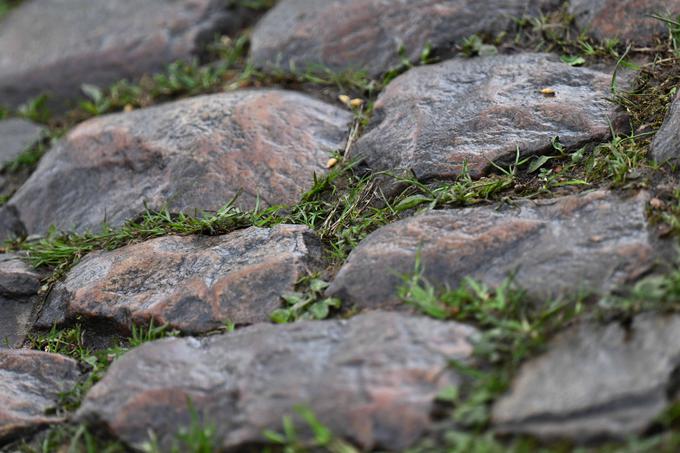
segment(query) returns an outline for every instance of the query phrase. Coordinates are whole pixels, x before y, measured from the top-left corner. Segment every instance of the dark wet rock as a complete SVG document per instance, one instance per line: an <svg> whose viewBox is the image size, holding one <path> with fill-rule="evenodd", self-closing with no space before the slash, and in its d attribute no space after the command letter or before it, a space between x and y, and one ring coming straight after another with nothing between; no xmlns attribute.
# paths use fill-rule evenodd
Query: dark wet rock
<svg viewBox="0 0 680 453"><path fill-rule="evenodd" d="M680 95L678 95L672 104L669 112L661 128L656 135L651 148L651 157L658 162L663 162L670 161L678 164L680 156Z"/></svg>
<svg viewBox="0 0 680 453"><path fill-rule="evenodd" d="M130 445L138 445L146 440L149 428L154 431L165 448L171 443L179 427L190 424L190 414L186 406L189 399L203 420L215 422L216 436L221 449L235 451L264 441L263 429L281 430L282 416L293 414L295 405L307 406L336 435L349 439L368 451L374 448L402 451L416 440L429 425L435 397L443 388L460 383L460 377L449 364L452 359L468 363L472 352L471 338L476 332L468 326L391 313L373 313L342 321L299 322L287 325L257 325L228 334L199 340L192 338L164 340L144 345L115 362L103 380L90 391L76 416L77 420L103 427ZM306 432L302 423L297 432Z"/></svg>
<svg viewBox="0 0 680 453"><path fill-rule="evenodd" d="M569 439L580 443L608 438L624 440L644 432L656 416L678 397L678 371L680 367L680 317L655 314L644 314L636 317L630 325L612 324L607 325L583 324L569 330L556 338L549 346L548 352L524 365L515 379L510 392L498 401L493 408L493 421L498 432L530 434L545 439Z"/></svg>
<svg viewBox="0 0 680 453"><path fill-rule="evenodd" d="M167 208L192 214L206 210L216 211L241 192L237 205L244 208L253 208L260 196L260 205L294 204L311 185L314 173L323 173L330 152L344 146L351 113L298 93L276 90L246 91L198 97L145 109L93 119L78 126L43 158L37 170L9 203L17 207L30 234L45 233L50 225L81 231L99 227L104 220L115 227L145 211L145 205L151 209Z"/></svg>
<svg viewBox="0 0 680 453"><path fill-rule="evenodd" d="M399 48L403 48L405 57L411 61L417 61L423 48L429 43L435 48L448 50L465 38L477 33L497 34L513 25L512 18L547 10L560 4L560 0L399 0L386 2L382 0L282 0L258 24L252 36L251 59L258 66L289 70L293 66L299 69L321 65L337 70L346 69L366 70L370 75L377 75L401 63Z"/></svg>
<svg viewBox="0 0 680 453"><path fill-rule="evenodd" d="M7 206L0 206L0 244L6 240L25 235L25 228L23 224L20 220L17 212L15 208Z"/></svg>
<svg viewBox="0 0 680 453"><path fill-rule="evenodd" d="M38 301L37 294L40 289L42 276L17 256L10 254L0 254L0 347L17 345L22 342L30 326L30 319L35 305Z"/></svg>
<svg viewBox="0 0 680 453"><path fill-rule="evenodd" d="M0 104L15 106L45 91L62 106L65 100L81 97L80 88L83 83L106 86L123 78L133 78L146 73L159 71L172 61L192 59L220 32L231 32L239 28L245 17L242 12L229 11L224 0L82 0L31 0L22 2L2 23L0 31Z"/></svg>
<svg viewBox="0 0 680 453"><path fill-rule="evenodd" d="M579 28L588 32L597 39L601 40L615 38L625 41L632 41L640 44L651 43L655 36L667 33L667 26L662 22L650 16L657 15L665 16L669 13L674 16L680 14L680 0L571 0L569 12L576 18L576 22Z"/></svg>
<svg viewBox="0 0 680 453"><path fill-rule="evenodd" d="M8 164L12 162L23 152L40 141L43 137L45 132L44 128L29 121L13 118L0 121L0 170Z"/></svg>
<svg viewBox="0 0 680 453"><path fill-rule="evenodd" d="M608 137L610 133L609 121L618 124L624 118L606 98L610 93L611 75L589 69L571 67L545 54L519 54L471 59L454 59L436 65L414 68L396 79L386 87L375 104L374 116L368 131L356 144L355 153L364 158L368 165L377 170L412 170L420 179L451 178L460 174L466 161L472 177L480 176L492 167L490 161L513 161L518 146L524 156L551 151L551 140L558 135L564 146L573 147ZM554 96L543 95L540 91L546 88L554 90Z"/></svg>
<svg viewBox="0 0 680 453"><path fill-rule="evenodd" d="M269 321L271 312L280 306L280 295L293 291L297 280L314 270L321 260L320 243L309 229L303 226L281 225L270 229L252 228L217 237L193 236L168 236L129 246L110 252L93 253L71 270L64 281L57 284L51 292L36 326L45 328L80 317L81 321L104 321L115 326L122 331L127 331L132 323L147 325L152 319L155 325L167 324L184 332L195 333L205 332L222 327L229 321L238 324L246 324Z"/></svg>
<svg viewBox="0 0 680 453"><path fill-rule="evenodd" d="M520 203L516 208L510 207L499 209L488 207L433 211L386 226L371 234L352 252L328 290L328 294L342 299L361 308L391 308L403 306L396 295L403 275L413 273L417 254L420 252L425 278L437 287L456 288L464 277L469 276L493 286L501 284L505 278L514 275L514 282L526 290L529 298L540 300L583 293L606 293L625 283L633 281L653 269L660 255L655 241L648 231L645 213L648 197L646 193L624 200L604 190L555 199Z"/></svg>
<svg viewBox="0 0 680 453"><path fill-rule="evenodd" d="M79 377L78 363L64 356L37 351L0 349L0 443L46 425L62 421L61 417L46 414L48 410L56 407L59 401L60 393L72 390Z"/></svg>

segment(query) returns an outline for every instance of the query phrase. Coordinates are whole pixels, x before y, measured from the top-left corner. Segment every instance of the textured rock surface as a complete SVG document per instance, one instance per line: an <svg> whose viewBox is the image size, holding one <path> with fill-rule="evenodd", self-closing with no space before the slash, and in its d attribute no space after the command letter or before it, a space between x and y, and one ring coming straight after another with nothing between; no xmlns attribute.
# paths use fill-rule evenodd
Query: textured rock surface
<svg viewBox="0 0 680 453"><path fill-rule="evenodd" d="M20 154L39 141L42 137L44 133L44 128L28 121L21 119L14 119L0 120L0 171L6 165L16 159Z"/></svg>
<svg viewBox="0 0 680 453"><path fill-rule="evenodd" d="M44 425L61 421L59 417L46 415L48 409L56 407L60 393L71 390L79 377L78 367L76 362L63 356L36 351L0 349L0 441L4 441Z"/></svg>
<svg viewBox="0 0 680 453"><path fill-rule="evenodd" d="M0 30L0 103L14 106L43 92L49 92L55 100L79 97L81 84L86 83L104 86L121 79L159 70L174 60L191 58L220 31L234 31L242 18L226 11L227 2L218 0L104 0L31 0L24 2L3 21Z"/></svg>
<svg viewBox="0 0 680 453"><path fill-rule="evenodd" d="M29 322L40 286L41 276L15 255L7 254L0 254L0 347L8 345L13 346L22 341L29 327Z"/></svg>
<svg viewBox="0 0 680 453"><path fill-rule="evenodd" d="M672 104L667 117L663 125L656 135L651 148L651 152L652 158L658 162L673 161L677 163L680 157L680 95L678 95Z"/></svg>
<svg viewBox="0 0 680 453"><path fill-rule="evenodd" d="M400 64L399 48L403 46L407 58L415 62L428 42L434 47L447 49L470 35L487 32L494 34L506 29L512 24L512 17L521 17L524 13L546 10L559 4L559 0L394 0L390 1L378 0L283 0L260 21L253 34L251 57L255 64L266 67L273 65L288 70L291 64L303 69L310 65L322 65L337 69L360 69L376 75Z"/></svg>
<svg viewBox="0 0 680 453"><path fill-rule="evenodd" d="M635 434L641 434L650 423L677 395L680 364L680 317L647 314L636 317L629 327L618 324L602 325L589 324L576 327L555 339L546 354L525 364L516 378L508 395L497 402L493 410L493 418L499 432L528 433L544 438L567 438L580 442L607 437L626 439Z"/></svg>
<svg viewBox="0 0 680 453"><path fill-rule="evenodd" d="M383 227L366 238L352 253L329 288L328 293L360 307L376 308L401 306L396 292L402 282L401 275L413 273L416 256L419 250L427 279L434 285L455 288L464 277L469 276L496 287L507 276L514 273L516 283L527 290L529 296L542 299L562 295L575 295L581 290L604 293L623 283L634 280L650 270L655 265L656 248L646 228L645 211L648 194L642 193L635 198L623 199L604 191L555 199L521 203L518 208L497 209L484 207L432 212Z"/></svg>
<svg viewBox="0 0 680 453"><path fill-rule="evenodd" d="M248 208L255 206L258 194L263 205L296 203L312 182L314 172L321 173L331 151L343 147L351 114L301 94L277 90L262 90L203 96L142 110L93 119L77 127L42 160L37 170L9 203L17 207L29 233L45 233L50 224L80 230L99 227L105 219L112 225L118 225L144 211L144 202L152 210L166 206L173 211L218 210L243 189L238 205Z"/></svg>
<svg viewBox="0 0 680 453"><path fill-rule="evenodd" d="M334 434L351 439L367 450L375 447L400 452L418 438L429 424L434 397L445 386L459 383L459 376L448 365L450 360L468 360L473 350L469 340L475 330L459 324L387 313L373 313L344 321L302 322L280 326L260 324L225 335L199 340L191 338L164 340L145 345L129 353L113 364L105 378L91 390L76 416L78 420L105 427L128 444L137 445L146 440L148 428L158 435L163 447L173 440L178 427L189 424L188 397L204 421L214 420L220 446L234 450L262 442L263 429L281 429L282 416L293 413L293 406L300 404L309 407Z"/></svg>
<svg viewBox="0 0 680 453"><path fill-rule="evenodd" d="M4 242L6 239L10 239L17 236L21 236L25 234L25 228L19 218L15 208L4 206L0 206L0 243Z"/></svg>
<svg viewBox="0 0 680 453"><path fill-rule="evenodd" d="M168 324L185 332L203 332L222 327L227 320L239 324L268 321L270 313L280 306L280 297L283 293L293 291L295 282L320 263L321 255L320 243L306 227L282 225L270 229L252 228L217 237L190 236L186 237L169 236L122 248L112 252L91 254L72 270L64 281L57 284L51 292L37 325L46 328L81 315L83 320L104 320L125 331L134 323L145 325L153 318L155 325Z"/></svg>
<svg viewBox="0 0 680 453"><path fill-rule="evenodd" d="M633 41L637 43L650 43L655 35L661 35L667 32L667 27L660 21L650 16L657 14L664 15L668 13L675 15L680 14L680 0L570 0L570 13L575 16L577 25L582 29L589 31L596 38L602 40L609 38L616 38L626 41Z"/></svg>
<svg viewBox="0 0 680 453"><path fill-rule="evenodd" d="M514 159L518 145L523 154L534 154L551 150L551 139L557 135L568 148L609 136L609 119L616 124L622 118L606 98L610 93L611 75L584 68L571 67L544 54L519 54L519 55L450 60L440 64L412 69L390 83L378 98L369 130L357 143L355 153L364 157L369 166L377 170L413 170L418 178L450 178L460 173L466 160L472 176L478 176L491 167L490 161ZM557 94L545 97L539 90L551 87Z"/></svg>

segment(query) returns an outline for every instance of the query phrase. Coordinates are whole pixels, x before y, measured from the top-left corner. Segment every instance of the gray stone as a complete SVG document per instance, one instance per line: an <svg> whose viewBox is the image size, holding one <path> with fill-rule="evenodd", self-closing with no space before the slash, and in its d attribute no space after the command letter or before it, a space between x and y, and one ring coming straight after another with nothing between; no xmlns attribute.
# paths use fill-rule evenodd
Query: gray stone
<svg viewBox="0 0 680 453"><path fill-rule="evenodd" d="M327 0L281 0L257 25L252 35L251 60L260 67L290 70L292 65L303 70L310 66L322 65L336 70L349 69L365 70L371 75L377 75L401 64L400 47L407 59L414 62L419 59L422 50L429 42L434 48L447 50L471 35L478 33L496 34L509 28L513 23L512 18L548 10L561 4L559 0Z"/></svg>
<svg viewBox="0 0 680 453"><path fill-rule="evenodd" d="M17 256L10 254L0 254L0 347L15 346L22 343L28 330L35 305L38 301L37 293L40 289L42 276Z"/></svg>
<svg viewBox="0 0 680 453"><path fill-rule="evenodd" d="M306 226L280 225L270 229L250 228L222 236L166 236L109 252L92 253L68 273L67 277L53 288L35 326L45 328L80 318L83 323L92 320L104 321L124 332L129 332L131 324L146 325L153 320L155 325L165 324L189 333L202 333L223 327L227 321L240 325L269 321L271 312L281 306L281 294L294 291L297 280L321 266L321 245L315 235Z"/></svg>
<svg viewBox="0 0 680 453"><path fill-rule="evenodd" d="M657 415L678 397L678 381L680 366L680 317L676 315L645 314L637 316L629 326L615 323L607 325L586 324L570 329L551 342L547 353L525 364L514 381L508 394L499 400L493 408L493 422L498 432L530 434L545 439L568 439L580 443L607 438L623 440L643 433Z"/></svg>
<svg viewBox="0 0 680 453"><path fill-rule="evenodd" d="M0 206L0 244L6 240L25 235L25 228L18 216L16 209L8 206Z"/></svg>
<svg viewBox="0 0 680 453"><path fill-rule="evenodd" d="M472 277L494 287L500 285L506 277L514 276L514 282L527 292L527 298L539 301L582 294L605 294L648 273L661 260L658 246L648 229L645 213L649 196L645 192L625 200L604 190L549 200L520 202L516 207L486 207L433 211L388 225L369 235L351 254L326 292L360 308L402 308L403 304L396 295L403 282L402 275L413 274L416 257L420 253L425 278L438 288L456 288L464 277Z"/></svg>
<svg viewBox="0 0 680 453"><path fill-rule="evenodd" d="M46 132L44 128L31 122L21 119L12 118L0 121L0 171L8 164L14 161L18 156L41 140Z"/></svg>
<svg viewBox="0 0 680 453"><path fill-rule="evenodd" d="M114 363L104 378L89 392L76 416L77 421L106 429L130 446L138 446L148 439L148 430L154 430L163 450L168 450L179 428L190 423L189 400L204 423L214 424L219 451L243 451L264 442L263 432L266 428L281 431L282 416L293 415L296 404L307 407L336 435L349 440L368 451L378 448L401 452L418 439L432 422L430 416L436 396L443 388L460 383L461 378L449 364L452 359L471 364L473 328L462 325L391 313L373 313L342 321L317 321L280 325L256 325L230 334L200 339L189 338L163 340L147 344L130 352ZM297 431L306 437L309 428L297 420Z"/></svg>
<svg viewBox="0 0 680 453"><path fill-rule="evenodd" d="M61 106L69 99L81 97L80 88L84 82L104 87L123 78L132 78L162 69L171 61L192 59L218 33L235 31L241 26L244 18L242 12L228 11L225 0L75 0L25 0L4 20L0 29L0 103L15 106L46 91Z"/></svg>
<svg viewBox="0 0 680 453"><path fill-rule="evenodd" d="M651 44L655 36L663 37L667 32L667 27L663 22L651 17L656 14L664 16L670 13L673 17L680 14L680 0L571 0L569 12L576 18L577 25L599 40L615 38L624 41L632 41L639 44Z"/></svg>
<svg viewBox="0 0 680 453"><path fill-rule="evenodd" d="M14 350L0 349L0 442L7 441L48 424L52 424L62 421L62 417L54 415L46 415L47 411L56 407L61 393L71 390L75 385L79 377L78 362L60 355L28 350Z"/></svg>
<svg viewBox="0 0 680 453"><path fill-rule="evenodd" d="M651 151L652 158L658 162L665 162L670 161L674 163L678 163L680 155L680 95L678 95L672 104L669 112L661 128L657 133L652 144Z"/></svg>
<svg viewBox="0 0 680 453"><path fill-rule="evenodd" d="M523 156L551 152L551 141L556 135L567 148L574 148L589 142L605 140L610 134L610 121L616 126L625 118L607 98L610 94L611 75L590 69L571 67L545 54L520 54L468 59L454 59L436 65L413 68L387 85L375 104L374 114L367 133L358 141L354 152L375 170L412 170L419 179L452 178L462 173L465 161L472 176L477 178L492 169L491 161L513 162L518 146ZM554 90L554 95L550 96L540 93L545 87Z"/></svg>
<svg viewBox="0 0 680 453"><path fill-rule="evenodd" d="M76 127L43 158L38 168L10 202L19 212L29 234L44 234L52 224L62 229L98 229L105 220L112 226L118 226L145 211L145 206L151 209L167 208L174 212L217 211L240 193L236 206L252 209L259 201L261 206L296 203L312 183L314 173L321 174L331 152L344 146L351 117L349 112L298 93L276 90L246 90L237 92L197 97L140 110L92 119Z"/></svg>

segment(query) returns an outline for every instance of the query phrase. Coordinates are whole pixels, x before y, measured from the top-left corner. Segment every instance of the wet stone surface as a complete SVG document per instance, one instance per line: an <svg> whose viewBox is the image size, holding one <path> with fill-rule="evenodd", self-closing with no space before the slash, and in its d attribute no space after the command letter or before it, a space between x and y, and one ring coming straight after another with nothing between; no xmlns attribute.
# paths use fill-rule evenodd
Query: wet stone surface
<svg viewBox="0 0 680 453"><path fill-rule="evenodd" d="M269 321L270 313L281 305L280 295L294 290L296 281L321 266L321 250L319 240L304 226L280 225L271 229L251 228L216 237L196 236L168 236L129 246L110 252L99 252L89 255L68 274L64 281L57 284L51 292L37 323L38 327L48 329L55 323L61 324L79 317L82 322L103 321L127 333L133 323L145 326L153 320L156 326L164 324L188 333L203 333L223 327L229 322L241 325Z"/></svg>
<svg viewBox="0 0 680 453"><path fill-rule="evenodd" d="M252 209L259 202L261 206L296 203L312 183L314 173L322 174L331 152L344 146L351 116L349 112L298 93L276 90L247 90L239 92L202 96L132 112L100 117L83 123L74 129L44 157L36 171L9 203L20 211L21 218L30 234L44 234L52 224L62 229L98 229L105 220L115 227L145 211L145 206L153 210L165 207L174 212L217 211L240 193L236 206Z"/></svg>
<svg viewBox="0 0 680 453"><path fill-rule="evenodd" d="M45 414L48 410L57 407L60 393L72 390L80 376L77 363L73 360L59 355L36 351L0 349L0 443L44 426L62 421L61 417Z"/></svg>
<svg viewBox="0 0 680 453"><path fill-rule="evenodd" d="M414 273L417 254L420 252L425 278L437 287L456 288L464 277L470 276L493 287L500 285L506 277L514 275L514 282L526 291L529 298L544 300L561 296L576 296L580 294L604 294L626 283L634 281L653 269L660 257L659 247L649 232L645 215L648 197L646 193L625 199L604 190L550 200L519 203L517 208L482 207L452 210L434 211L385 226L367 237L351 254L328 289L328 294L360 308L404 308L397 296L403 275Z"/></svg>
<svg viewBox="0 0 680 453"><path fill-rule="evenodd" d="M491 161L513 162L518 148L523 155L538 154L550 151L555 136L568 148L607 138L610 133L609 122L618 125L624 118L607 99L610 93L611 76L602 72L567 65L546 54L519 54L515 55L450 60L436 65L414 68L389 84L376 101L373 118L368 131L358 142L355 151L374 170L412 171L421 180L437 178L449 179L461 174L466 163L472 177L480 176L492 168ZM546 88L553 90L555 95L547 96L540 92Z"/></svg>
<svg viewBox="0 0 680 453"><path fill-rule="evenodd" d="M298 70L323 66L338 70L350 69L367 71L371 75L377 75L401 64L400 47L407 59L414 62L419 59L421 52L428 43L436 49L450 50L463 39L477 33L496 34L512 26L512 17L549 11L560 4L560 0L397 0L386 2L382 0L282 0L258 24L253 33L251 59L257 66L288 70L294 67Z"/></svg>
<svg viewBox="0 0 680 453"><path fill-rule="evenodd" d="M431 423L430 415L437 393L446 386L460 383L460 378L449 364L450 359L470 363L475 329L462 325L391 313L373 313L342 321L300 322L288 325L259 325L200 340L192 338L163 340L142 346L114 363L106 377L90 391L76 416L77 420L104 428L128 444L137 446L147 440L148 429L154 430L163 448L170 446L178 428L190 424L190 413L187 407L188 398L203 421L215 420L216 437L220 450L239 451L264 443L264 429L280 430L282 416L294 414L293 407L299 404L309 408L334 434L353 441L368 452L373 448L401 451L414 443ZM303 423L296 430L306 437Z"/></svg>
<svg viewBox="0 0 680 453"><path fill-rule="evenodd" d="M634 435L642 434L668 405L678 398L678 377L680 349L680 317L675 315L650 314L638 315L629 325L613 323L607 325L585 324L573 328L562 334L550 344L548 352L524 365L515 379L509 393L498 401L493 408L493 421L498 432L530 434L545 439L567 439L582 443L595 440L610 439L624 440Z"/></svg>

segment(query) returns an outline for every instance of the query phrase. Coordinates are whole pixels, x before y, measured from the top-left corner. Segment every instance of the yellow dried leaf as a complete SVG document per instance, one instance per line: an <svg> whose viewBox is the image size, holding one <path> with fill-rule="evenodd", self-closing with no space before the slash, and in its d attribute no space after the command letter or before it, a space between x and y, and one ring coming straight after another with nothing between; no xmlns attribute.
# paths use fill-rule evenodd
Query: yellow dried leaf
<svg viewBox="0 0 680 453"><path fill-rule="evenodd" d="M345 95L339 95L338 99L344 104L347 106L350 106L351 99L349 96Z"/></svg>
<svg viewBox="0 0 680 453"><path fill-rule="evenodd" d="M133 111L134 109L134 107L130 104L126 104L124 107L124 112L126 112L128 113Z"/></svg>
<svg viewBox="0 0 680 453"><path fill-rule="evenodd" d="M550 88L544 88L540 90L540 93L544 95L544 96L548 96L551 97L556 95L556 91L554 89Z"/></svg>
<svg viewBox="0 0 680 453"><path fill-rule="evenodd" d="M326 168L329 169L333 167L338 163L338 159L336 158L332 158L327 161Z"/></svg>
<svg viewBox="0 0 680 453"><path fill-rule="evenodd" d="M364 104L364 100L357 98L354 99L353 98L350 102L351 107L357 108Z"/></svg>

